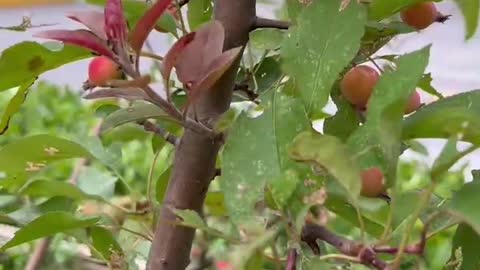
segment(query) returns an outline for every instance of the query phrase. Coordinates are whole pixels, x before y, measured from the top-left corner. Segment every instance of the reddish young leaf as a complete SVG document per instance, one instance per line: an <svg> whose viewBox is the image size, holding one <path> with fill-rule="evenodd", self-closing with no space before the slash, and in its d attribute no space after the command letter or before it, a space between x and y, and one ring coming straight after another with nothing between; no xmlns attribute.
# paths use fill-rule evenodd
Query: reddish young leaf
<svg viewBox="0 0 480 270"><path fill-rule="evenodd" d="M173 0L158 0L140 19L137 23L133 31L130 36L130 44L132 48L133 48L135 52L139 53L143 46L143 45L149 34L153 29L157 21L170 5Z"/></svg>
<svg viewBox="0 0 480 270"><path fill-rule="evenodd" d="M95 35L91 32L86 30L48 30L37 33L33 35L34 37L50 39L65 42L63 43L74 45L80 47L86 48L101 55L114 59L113 53L104 41Z"/></svg>
<svg viewBox="0 0 480 270"><path fill-rule="evenodd" d="M184 84L197 82L207 70L210 64L217 57L222 54L224 38L224 29L222 24L216 20L203 26L196 32L195 37L192 42L189 43L178 57L175 66L178 78Z"/></svg>
<svg viewBox="0 0 480 270"><path fill-rule="evenodd" d="M239 54L242 50L242 47L238 47L232 49L225 52L219 56L211 63L206 71L202 77L198 82L194 83L191 89L188 102L190 104L194 103L201 93L205 92L213 86L230 67L233 63Z"/></svg>
<svg viewBox="0 0 480 270"><path fill-rule="evenodd" d="M121 0L107 0L107 2L104 10L105 18L104 25L106 34L109 40L120 42L126 41L127 34L128 30L126 20L124 16L122 3Z"/></svg>
<svg viewBox="0 0 480 270"><path fill-rule="evenodd" d="M162 63L162 68L161 72L165 80L169 80L171 72L179 56L190 42L195 38L195 32L191 32L183 36L178 40L175 43L170 49L167 54L166 54Z"/></svg>
<svg viewBox="0 0 480 270"><path fill-rule="evenodd" d="M105 17L103 12L95 11L76 11L78 12L73 12L66 16L69 18L80 23L81 23L89 29L96 35L102 39L106 40L107 38L104 27L105 25Z"/></svg>

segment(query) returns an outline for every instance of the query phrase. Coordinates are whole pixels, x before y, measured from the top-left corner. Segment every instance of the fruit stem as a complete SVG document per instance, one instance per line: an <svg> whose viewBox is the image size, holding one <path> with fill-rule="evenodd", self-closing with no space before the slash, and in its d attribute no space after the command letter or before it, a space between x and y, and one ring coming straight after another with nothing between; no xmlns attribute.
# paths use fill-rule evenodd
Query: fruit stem
<svg viewBox="0 0 480 270"><path fill-rule="evenodd" d="M438 12L436 17L435 22L443 23L447 21L451 16L450 14L446 15L442 14L443 13Z"/></svg>

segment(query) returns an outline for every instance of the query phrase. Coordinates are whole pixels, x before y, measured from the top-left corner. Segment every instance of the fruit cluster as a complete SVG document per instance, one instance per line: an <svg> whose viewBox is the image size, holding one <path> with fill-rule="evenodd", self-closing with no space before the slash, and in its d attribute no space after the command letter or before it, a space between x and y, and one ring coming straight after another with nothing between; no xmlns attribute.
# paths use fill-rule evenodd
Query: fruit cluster
<svg viewBox="0 0 480 270"><path fill-rule="evenodd" d="M369 99L381 75L377 71L377 70L369 66L364 65L360 65L353 68L346 73L340 83L340 90L345 99L353 105L360 111L366 111ZM436 22L443 22L447 20L449 16L445 16L439 12L433 2L423 2L409 6L400 13L401 18L404 23L417 30L422 30ZM383 172L378 167L373 167L364 170L361 174L362 185L361 190L361 195L367 197L378 197L385 193L385 185ZM418 91L416 89L411 95L403 113L409 114L418 109L421 105L421 99Z"/></svg>

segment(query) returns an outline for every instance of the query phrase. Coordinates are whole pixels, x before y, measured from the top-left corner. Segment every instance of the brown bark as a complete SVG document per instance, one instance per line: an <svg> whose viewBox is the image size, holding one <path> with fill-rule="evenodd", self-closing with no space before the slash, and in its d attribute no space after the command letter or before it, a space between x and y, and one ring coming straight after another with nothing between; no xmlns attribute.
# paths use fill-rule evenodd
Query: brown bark
<svg viewBox="0 0 480 270"><path fill-rule="evenodd" d="M147 266L147 270L184 270L189 264L190 251L195 231L194 229L172 225L176 218L172 212L170 208L183 209L192 209L200 213L202 208L207 190L211 180L216 173L215 166L218 152L222 143L221 138L214 140L191 130L187 129L176 148L173 170L164 203L162 207L150 253L149 261ZM221 22L225 29L225 37L224 50L245 45L248 40L248 36L256 17L255 10L255 0L216 0L214 13L215 19ZM217 83L201 98L197 102L195 106L197 120L211 126L216 119L229 108L232 96L234 81L239 64L239 58Z"/></svg>

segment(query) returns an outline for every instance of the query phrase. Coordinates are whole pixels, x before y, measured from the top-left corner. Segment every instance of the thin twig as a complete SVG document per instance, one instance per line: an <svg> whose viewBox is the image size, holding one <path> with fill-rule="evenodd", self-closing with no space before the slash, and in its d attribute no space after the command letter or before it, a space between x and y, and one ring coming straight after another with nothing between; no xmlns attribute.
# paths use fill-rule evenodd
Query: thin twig
<svg viewBox="0 0 480 270"><path fill-rule="evenodd" d="M314 224L306 224L303 229L301 237L303 241L307 243L315 254L319 255L320 250L316 241L319 240L323 240L336 248L340 252L350 258L354 258L359 263L373 267L379 270L383 270L387 269L387 263L379 259L373 248L355 242L340 236L330 231L326 228L322 226ZM326 259L327 257L323 256L320 258Z"/></svg>
<svg viewBox="0 0 480 270"><path fill-rule="evenodd" d="M293 248L289 250L287 260L287 264L285 270L296 270L296 266L297 256L298 255L296 249Z"/></svg>
<svg viewBox="0 0 480 270"><path fill-rule="evenodd" d="M413 229L417 219L420 215L424 208L430 200L430 199L435 187L433 182L423 193L416 208L412 215L412 219L408 224L406 229L404 233L394 260L392 264L393 268L391 269L398 269L400 265L402 256L406 252L405 248L406 249L410 233Z"/></svg>
<svg viewBox="0 0 480 270"><path fill-rule="evenodd" d="M159 61L163 61L165 59L162 56L155 54L152 52L148 52L142 51L140 54L140 56L149 58L154 59ZM146 43L148 44L148 40Z"/></svg>
<svg viewBox="0 0 480 270"><path fill-rule="evenodd" d="M180 2L179 0L175 0L176 2L177 7L176 11L179 18L181 24L181 28L184 35L187 34L186 24L185 23L182 12L181 11L181 7Z"/></svg>
<svg viewBox="0 0 480 270"><path fill-rule="evenodd" d="M138 123L143 126L145 131L151 132L158 136L162 138L169 143L175 146L178 142L178 138L177 137L166 130L155 124L149 121L143 121Z"/></svg>
<svg viewBox="0 0 480 270"><path fill-rule="evenodd" d="M252 31L253 30L261 28L271 28L284 29L288 29L291 25L291 23L286 21L277 20L264 18L260 17L256 17L255 21L252 27Z"/></svg>
<svg viewBox="0 0 480 270"><path fill-rule="evenodd" d="M178 5L181 7L189 3L189 0L178 0Z"/></svg>
<svg viewBox="0 0 480 270"><path fill-rule="evenodd" d="M36 246L25 268L25 270L39 270L44 259L48 252L49 244L50 246L51 238L49 237L40 240Z"/></svg>

